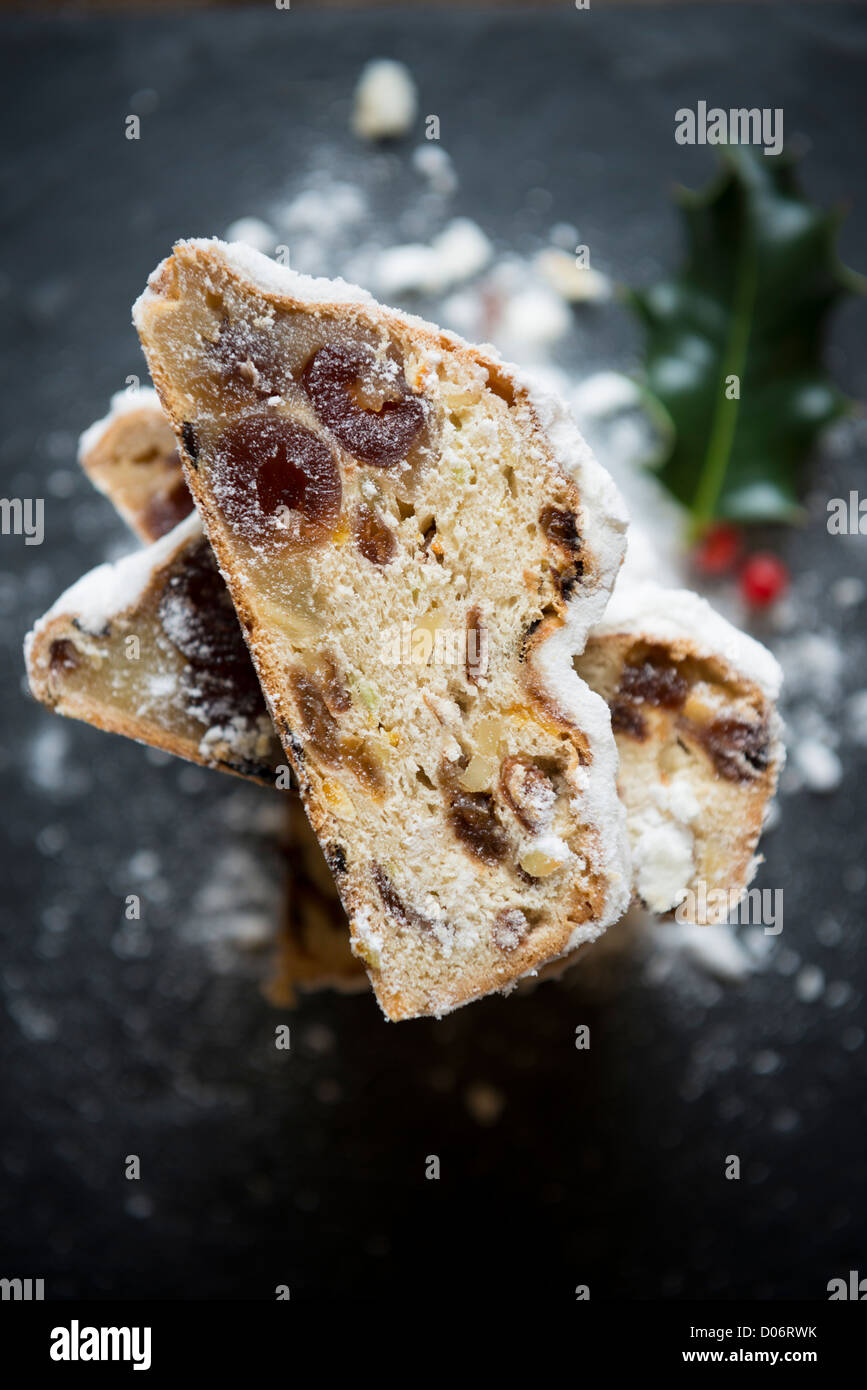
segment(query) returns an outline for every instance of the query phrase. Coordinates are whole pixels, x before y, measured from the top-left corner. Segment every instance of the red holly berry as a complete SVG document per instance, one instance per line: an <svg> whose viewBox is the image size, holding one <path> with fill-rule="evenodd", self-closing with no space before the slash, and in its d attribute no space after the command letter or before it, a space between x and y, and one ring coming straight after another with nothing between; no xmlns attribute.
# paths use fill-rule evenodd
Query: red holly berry
<svg viewBox="0 0 867 1390"><path fill-rule="evenodd" d="M750 606L758 608L767 607L781 597L789 585L789 573L784 563L774 553L758 552L749 557L744 564L740 573L740 586L742 597Z"/></svg>
<svg viewBox="0 0 867 1390"><path fill-rule="evenodd" d="M741 547L741 536L737 528L729 523L719 523L708 529L697 546L693 557L695 566L701 573L709 575L722 575L731 570L737 560Z"/></svg>

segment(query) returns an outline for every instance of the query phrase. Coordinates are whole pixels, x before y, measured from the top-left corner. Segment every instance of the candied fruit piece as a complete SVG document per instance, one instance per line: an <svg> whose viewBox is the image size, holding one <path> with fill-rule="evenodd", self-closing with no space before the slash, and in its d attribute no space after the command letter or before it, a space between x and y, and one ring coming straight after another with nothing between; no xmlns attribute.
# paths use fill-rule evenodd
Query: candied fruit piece
<svg viewBox="0 0 867 1390"><path fill-rule="evenodd" d="M514 951L525 939L529 931L529 923L525 915L519 908L504 908L499 912L494 920L492 935L493 940L498 949L506 953Z"/></svg>
<svg viewBox="0 0 867 1390"><path fill-rule="evenodd" d="M354 528L356 543L360 552L370 563L381 567L387 565L396 552L397 544L395 534L374 508L367 502L357 508L354 519Z"/></svg>
<svg viewBox="0 0 867 1390"><path fill-rule="evenodd" d="M266 332L256 328L242 320L231 321L224 317L219 336L210 349L210 355L217 365L222 382L233 394L252 392L263 398L281 394L287 375L285 367L281 362L276 344Z"/></svg>
<svg viewBox="0 0 867 1390"><path fill-rule="evenodd" d="M265 713L264 701L229 593L220 575L212 552L203 538L195 549L187 553L183 567L171 575L160 600L158 615L165 635L189 664L182 677L194 712L206 722L212 723L238 715L252 718Z"/></svg>
<svg viewBox="0 0 867 1390"><path fill-rule="evenodd" d="M525 852L521 857L519 863L524 872L532 878L538 879L548 877L562 867L563 861L538 849L532 849Z"/></svg>
<svg viewBox="0 0 867 1390"><path fill-rule="evenodd" d="M522 757L510 757L504 762L501 772L500 785L505 799L523 826L529 831L537 832L549 823L556 799L556 791L549 777L539 768Z"/></svg>
<svg viewBox="0 0 867 1390"><path fill-rule="evenodd" d="M508 840L497 818L493 798L487 793L465 793L458 784L450 793L448 815L449 822L455 834L475 857L490 865L495 865L505 857L508 850Z"/></svg>
<svg viewBox="0 0 867 1390"><path fill-rule="evenodd" d="M751 723L733 716L723 716L702 727L690 725L690 729L704 746L711 758L718 773L728 781L743 782L752 780L767 769L770 759L770 740L767 726L764 721Z"/></svg>
<svg viewBox="0 0 867 1390"><path fill-rule="evenodd" d="M226 428L219 440L213 463L214 492L218 503L233 530L252 542L267 540L285 544L295 541L309 544L322 537L323 530L334 528L340 513L342 490L340 471L330 448L322 438L285 416L255 412Z"/></svg>
<svg viewBox="0 0 867 1390"><path fill-rule="evenodd" d="M303 370L303 384L319 416L343 446L357 458L372 466L387 467L404 459L423 426L426 412L423 400L409 391L402 374L393 362L386 367L376 361L371 350L334 343L320 348ZM375 401L378 394L381 398L377 407L367 408L364 399Z"/></svg>
<svg viewBox="0 0 867 1390"><path fill-rule="evenodd" d="M77 669L80 663L80 656L77 648L71 640L64 638L58 638L51 643L49 655L49 665L52 672L71 672Z"/></svg>
<svg viewBox="0 0 867 1390"><path fill-rule="evenodd" d="M667 709L677 709L682 706L687 696L689 688L687 680L667 658L665 653L651 652L643 662L624 667L617 694L632 700Z"/></svg>
<svg viewBox="0 0 867 1390"><path fill-rule="evenodd" d="M182 477L175 484L169 492L153 497L147 507L145 519L148 535L154 539L160 538L171 530L192 511L194 505L192 497Z"/></svg>

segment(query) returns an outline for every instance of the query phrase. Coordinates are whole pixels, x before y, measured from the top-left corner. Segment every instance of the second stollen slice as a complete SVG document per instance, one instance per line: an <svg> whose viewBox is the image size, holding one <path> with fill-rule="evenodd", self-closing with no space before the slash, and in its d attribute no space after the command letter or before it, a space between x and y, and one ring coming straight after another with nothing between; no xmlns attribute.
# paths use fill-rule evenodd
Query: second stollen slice
<svg viewBox="0 0 867 1390"><path fill-rule="evenodd" d="M384 1013L395 1019L443 1012L509 984L597 935L623 912L631 893L628 854L616 788L616 753L606 706L575 674L570 660L603 610L622 558L626 520L618 493L558 403L535 389L492 353L376 303L365 292L339 281L309 280L241 246L190 240L158 267L135 308L135 320L159 396L176 432L187 478L227 583L305 804L349 914L354 952L365 962Z"/></svg>

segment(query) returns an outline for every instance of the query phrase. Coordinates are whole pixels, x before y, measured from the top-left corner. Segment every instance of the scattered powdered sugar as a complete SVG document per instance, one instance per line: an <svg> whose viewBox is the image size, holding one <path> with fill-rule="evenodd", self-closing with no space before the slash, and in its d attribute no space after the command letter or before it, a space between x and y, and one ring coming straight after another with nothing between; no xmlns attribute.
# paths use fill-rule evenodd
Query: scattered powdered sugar
<svg viewBox="0 0 867 1390"><path fill-rule="evenodd" d="M244 217L233 222L226 230L225 238L226 242L240 242L252 247L259 252L267 254L273 251L277 239L273 228L261 219L254 217Z"/></svg>
<svg viewBox="0 0 867 1390"><path fill-rule="evenodd" d="M474 221L467 218L455 218L427 244L411 244L392 247L382 252L372 267L374 282L379 293L388 298L410 294L438 295L478 274L490 260L493 250L490 241Z"/></svg>
<svg viewBox="0 0 867 1390"><path fill-rule="evenodd" d="M669 958L684 957L701 970L725 982L733 983L745 980L756 968L756 963L737 936L727 924L715 925L703 925L673 922L662 922L650 928L653 944L662 948L664 955Z"/></svg>
<svg viewBox="0 0 867 1390"><path fill-rule="evenodd" d="M534 264L540 275L565 301L577 303L599 302L610 298L612 291L611 283L606 276L588 266L581 266L574 257L557 247L549 247L539 253L535 259Z"/></svg>
<svg viewBox="0 0 867 1390"><path fill-rule="evenodd" d="M794 762L805 786L815 792L826 793L835 789L842 780L843 772L841 760L832 747L816 738L804 737L797 742L794 749Z"/></svg>
<svg viewBox="0 0 867 1390"><path fill-rule="evenodd" d="M401 137L411 128L416 115L417 99L415 84L411 74L405 64L389 59L378 59L367 64L362 72L356 89L352 117L352 130L361 138L374 141Z"/></svg>
<svg viewBox="0 0 867 1390"><path fill-rule="evenodd" d="M273 942L275 924L280 921L283 908L283 881L278 865L271 857L243 844L221 847L221 853L210 866L210 875L196 893L183 926L184 937L207 947L216 969L229 973L237 967L239 950L259 950Z"/></svg>
<svg viewBox="0 0 867 1390"><path fill-rule="evenodd" d="M457 190L458 182L450 156L438 143L430 141L416 148L412 157L413 167L427 180L432 191L442 197L449 197Z"/></svg>

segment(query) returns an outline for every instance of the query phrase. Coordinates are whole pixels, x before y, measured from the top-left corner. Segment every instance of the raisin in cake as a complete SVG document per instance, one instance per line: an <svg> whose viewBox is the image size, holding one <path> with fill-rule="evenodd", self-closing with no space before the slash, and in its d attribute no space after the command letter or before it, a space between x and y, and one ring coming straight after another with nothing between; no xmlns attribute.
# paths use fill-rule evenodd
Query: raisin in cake
<svg viewBox="0 0 867 1390"><path fill-rule="evenodd" d="M185 483L173 431L160 407L156 394L150 387L116 393L106 416L89 427L79 439L78 461L96 487L108 496L127 524L143 541L152 541L169 532L192 511L193 502Z"/></svg>
<svg viewBox="0 0 867 1390"><path fill-rule="evenodd" d="M381 306L352 286L298 276L246 248L200 241L179 244L136 305L135 318L158 394L175 428L186 475L233 599L307 809L347 908L355 952L365 961L384 1011L391 1018L440 1013L510 983L600 932L621 914L629 897L628 861L615 785L615 749L605 705L575 676L570 659L603 609L622 557L625 519L618 494L558 404L534 394L499 358ZM429 637L407 653L403 634L421 626Z"/></svg>
<svg viewBox="0 0 867 1390"><path fill-rule="evenodd" d="M196 514L152 546L90 572L63 594L28 636L25 648L30 689L38 700L61 713L161 748L191 760L275 784L276 768L285 762L230 601Z"/></svg>
<svg viewBox="0 0 867 1390"><path fill-rule="evenodd" d="M699 921L724 918L721 895L711 900L708 914L707 894L725 890L733 906L754 874L756 846L783 760L781 722L774 708L782 677L776 660L761 644L737 630L694 593L646 585L618 585L607 610L575 664L580 674L609 704L620 760L619 791L626 808L636 896L650 910L664 914L684 902L684 914Z"/></svg>

